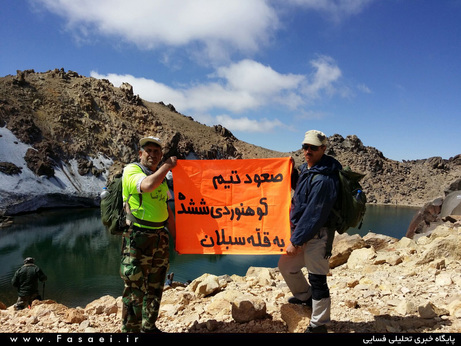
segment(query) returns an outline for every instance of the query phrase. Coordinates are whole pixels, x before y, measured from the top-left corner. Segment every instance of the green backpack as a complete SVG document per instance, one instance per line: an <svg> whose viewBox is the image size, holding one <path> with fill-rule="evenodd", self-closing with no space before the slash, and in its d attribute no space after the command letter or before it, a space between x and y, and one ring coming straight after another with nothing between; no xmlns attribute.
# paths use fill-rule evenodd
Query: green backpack
<svg viewBox="0 0 461 346"><path fill-rule="evenodd" d="M333 213L336 215L334 223L330 226L333 228L340 234L344 233L350 228L361 228L366 210L366 196L359 182L364 176L363 174L352 171L349 166L348 166L343 169L338 171L340 188L335 206L333 208Z"/></svg>
<svg viewBox="0 0 461 346"><path fill-rule="evenodd" d="M123 206L124 206L122 192L122 172L116 175L107 187L108 195L101 199L100 206L102 223L111 234L116 235L121 235L124 231L128 229L128 225L126 223L126 213Z"/></svg>

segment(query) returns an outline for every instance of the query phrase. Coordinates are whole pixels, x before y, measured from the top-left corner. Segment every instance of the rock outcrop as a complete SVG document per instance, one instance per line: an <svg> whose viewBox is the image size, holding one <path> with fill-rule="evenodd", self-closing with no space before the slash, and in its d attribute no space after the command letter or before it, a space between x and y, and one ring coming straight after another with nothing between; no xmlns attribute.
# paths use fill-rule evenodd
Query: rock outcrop
<svg viewBox="0 0 461 346"><path fill-rule="evenodd" d="M239 140L227 129L220 125L206 126L195 121L189 116L182 115L170 104L148 102L135 95L132 86L124 82L119 89L106 80L84 77L73 71L56 69L39 74L32 70L18 71L16 76L4 76L0 80L0 177L9 181L0 187L0 214L10 215L58 205L97 205L99 192L107 180L125 164L137 159L138 139L147 134L159 136L165 144L165 156L175 155L180 158L221 159L258 158L292 156L298 166L302 161L302 150L285 153L269 150ZM367 175L362 181L369 203L377 203L422 206L428 201L443 195L443 191L461 176L461 155L446 159L435 157L426 159L400 162L388 159L377 149L364 145L356 135L343 136L336 134L329 137L328 154L336 157L342 164ZM27 182L43 188L37 196L33 189L20 189Z"/></svg>
<svg viewBox="0 0 461 346"><path fill-rule="evenodd" d="M331 323L328 328L330 332L341 333L364 332L382 333L391 332L430 332L461 333L461 221L440 223L428 236L422 236L415 240L405 237L401 239L370 233L362 238L358 236L336 235L331 263L331 274L328 278L332 302ZM165 288L159 319L157 325L162 331L172 333L272 333L303 332L310 321L310 308L286 303L290 293L277 268L260 268L250 267L245 276L217 276L205 274L186 285L176 282ZM84 307L69 308L53 301L35 301L29 310L16 311L11 307L0 309L0 332L60 332L98 332L115 333L120 331L121 315L121 299L108 296L104 296Z"/></svg>
<svg viewBox="0 0 461 346"><path fill-rule="evenodd" d="M406 232L406 237L413 238L429 233L440 223L451 220L452 221L456 221L458 217L461 217L461 178L459 178L444 191L445 197L438 197L435 199L426 203L422 208L420 208L411 221Z"/></svg>

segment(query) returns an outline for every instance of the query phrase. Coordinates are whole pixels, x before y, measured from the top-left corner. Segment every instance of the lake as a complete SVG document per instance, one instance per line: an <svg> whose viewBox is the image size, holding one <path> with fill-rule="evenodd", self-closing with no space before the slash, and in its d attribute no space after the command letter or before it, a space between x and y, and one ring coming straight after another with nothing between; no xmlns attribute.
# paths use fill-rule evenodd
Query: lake
<svg viewBox="0 0 461 346"><path fill-rule="evenodd" d="M83 307L90 302L104 295L120 296L123 289L123 282L118 274L120 257L120 237L108 234L100 222L100 209L62 209L53 211L49 210L26 215L16 216L14 224L10 227L0 229L0 300L8 306L14 304L17 298L16 291L10 283L15 271L22 265L24 258L33 257L48 277L44 290L44 297L72 307L79 306ZM205 273L218 275L229 274L245 275L249 266L277 267L279 255L177 255L172 248L170 260L170 271L175 273L174 280L183 282L194 279ZM370 231L399 238L404 236L410 222L418 208L410 207L369 205L361 230L348 230L350 234L357 233L362 236ZM40 283L40 294L44 289Z"/></svg>

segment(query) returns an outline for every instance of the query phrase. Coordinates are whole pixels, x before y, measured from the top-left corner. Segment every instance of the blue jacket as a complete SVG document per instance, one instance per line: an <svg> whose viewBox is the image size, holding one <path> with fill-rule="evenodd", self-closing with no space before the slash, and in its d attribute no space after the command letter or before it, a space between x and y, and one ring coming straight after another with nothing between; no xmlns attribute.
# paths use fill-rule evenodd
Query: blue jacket
<svg viewBox="0 0 461 346"><path fill-rule="evenodd" d="M302 245L314 237L322 227L326 226L329 220L332 209L336 201L339 188L338 170L342 168L341 164L334 158L324 154L318 163L308 170L306 163L301 166L301 171L296 186L292 201L292 205L290 213L291 229L292 230L291 241L293 245Z"/></svg>

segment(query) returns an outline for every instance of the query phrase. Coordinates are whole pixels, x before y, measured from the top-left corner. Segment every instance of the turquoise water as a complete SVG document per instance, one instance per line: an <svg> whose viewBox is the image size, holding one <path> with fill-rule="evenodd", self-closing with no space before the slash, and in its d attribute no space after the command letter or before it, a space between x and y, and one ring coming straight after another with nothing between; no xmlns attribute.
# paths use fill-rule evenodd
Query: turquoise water
<svg viewBox="0 0 461 346"><path fill-rule="evenodd" d="M99 209L64 209L16 216L14 225L0 230L0 300L8 306L14 303L17 298L15 289L11 286L11 279L14 273L22 264L25 257L33 257L48 277L44 291L44 297L69 306L84 306L93 300L105 295L120 296L123 289L123 283L118 273L120 254L120 237L109 235L101 225ZM218 275L229 274L245 275L250 266L276 267L279 256L217 255L178 255L172 249L170 261L170 271L175 273L175 280L185 282L206 273ZM361 230L350 230L349 233L358 233L363 236L370 231L399 238L403 237L409 224L417 209L408 207L382 206L369 205L367 209L367 213ZM40 285L40 294L43 290Z"/></svg>

